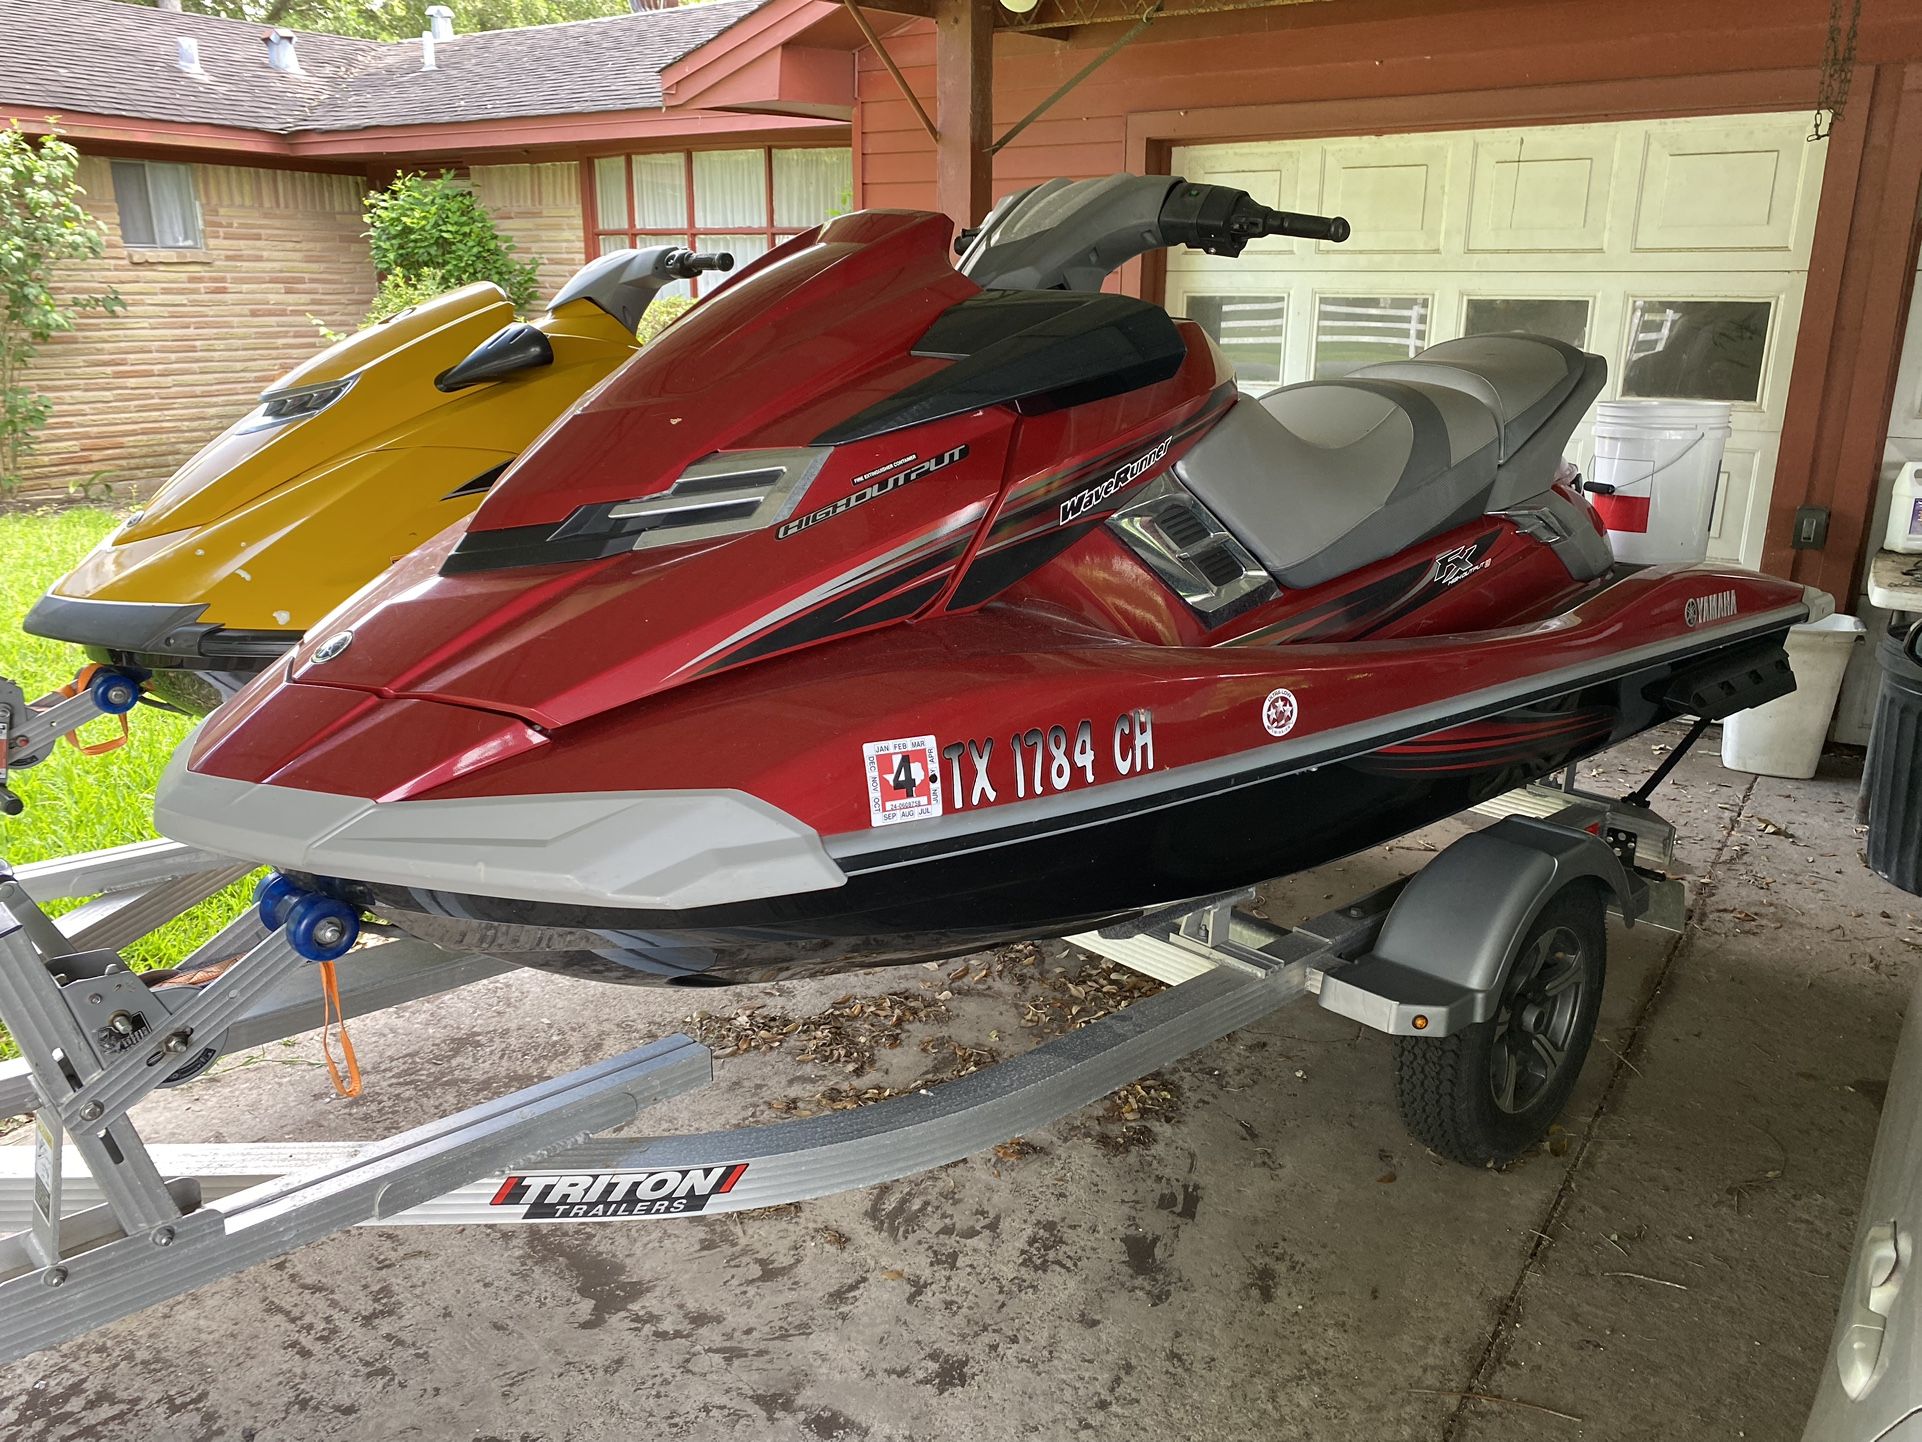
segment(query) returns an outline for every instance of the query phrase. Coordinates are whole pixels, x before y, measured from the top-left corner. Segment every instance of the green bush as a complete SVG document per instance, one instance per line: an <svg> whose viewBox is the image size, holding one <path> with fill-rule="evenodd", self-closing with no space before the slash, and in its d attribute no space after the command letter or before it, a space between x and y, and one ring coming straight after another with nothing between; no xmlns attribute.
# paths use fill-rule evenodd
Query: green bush
<svg viewBox="0 0 1922 1442"><path fill-rule="evenodd" d="M643 315L636 332L638 341L645 344L661 332L667 325L689 309L694 303L690 296L663 296L655 299Z"/></svg>
<svg viewBox="0 0 1922 1442"><path fill-rule="evenodd" d="M363 319L363 326L378 323L457 287L447 284L440 269L430 268L414 274L398 272L382 277L374 302Z"/></svg>
<svg viewBox="0 0 1922 1442"><path fill-rule="evenodd" d="M513 243L504 237L478 199L449 171L435 179L419 174L401 174L387 189L368 194L365 213L372 259L381 279L381 293L366 321L370 323L424 299L480 280L499 284L517 311L525 312L537 297L537 264L512 257Z"/></svg>
<svg viewBox="0 0 1922 1442"><path fill-rule="evenodd" d="M16 122L0 131L0 496L17 488L37 433L51 414L50 402L27 382L27 364L37 347L57 334L73 330L78 312L89 310L116 311L126 308L116 292L62 297L55 292L62 263L97 259L103 254L104 240L100 227L81 203L77 152L52 132L35 142Z"/></svg>

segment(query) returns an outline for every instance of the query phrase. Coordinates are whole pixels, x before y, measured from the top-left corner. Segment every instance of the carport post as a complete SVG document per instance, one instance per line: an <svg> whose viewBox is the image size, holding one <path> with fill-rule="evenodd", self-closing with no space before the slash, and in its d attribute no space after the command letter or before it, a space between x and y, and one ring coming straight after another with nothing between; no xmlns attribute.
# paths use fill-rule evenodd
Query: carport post
<svg viewBox="0 0 1922 1442"><path fill-rule="evenodd" d="M989 208L992 184L992 103L994 0L935 0L936 207L964 226L978 223Z"/></svg>

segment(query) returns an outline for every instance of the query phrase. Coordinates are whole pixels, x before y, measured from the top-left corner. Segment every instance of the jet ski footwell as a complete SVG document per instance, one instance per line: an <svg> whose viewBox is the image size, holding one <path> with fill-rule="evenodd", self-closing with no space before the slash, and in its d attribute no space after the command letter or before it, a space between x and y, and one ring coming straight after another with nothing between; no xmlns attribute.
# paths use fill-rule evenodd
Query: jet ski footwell
<svg viewBox="0 0 1922 1442"><path fill-rule="evenodd" d="M24 1057L0 1066L0 1114L34 1113L35 1146L0 1149L0 1228L19 1229L0 1239L0 1361L13 1360L355 1224L594 1222L703 1215L807 1199L907 1176L1043 1126L1303 996L1419 1047L1493 1016L1520 945L1538 915L1571 897L1595 907L1604 894L1630 924L1676 884L1648 872L1673 833L1650 811L1536 786L1511 815L1445 849L1424 872L1286 931L1240 908L1243 892L1070 938L1078 945L1171 983L1167 990L1015 1058L931 1090L817 1118L769 1126L646 1140L594 1137L712 1079L710 1052L684 1036L671 1036L375 1144L145 1146L128 1110L157 1086L191 1081L223 1054L315 1027L323 1005L312 961L353 940L351 913L337 935L306 924L303 909L340 903L285 882L266 889L286 924L270 931L256 911L243 915L181 965L180 976L241 953L208 985L152 985L120 964L118 950L232 880L234 860L175 843L145 843L0 873L0 1015ZM508 969L495 956L451 951L379 928L335 963L347 1012L360 1014L458 987ZM40 904L72 895L99 898L53 922Z"/></svg>

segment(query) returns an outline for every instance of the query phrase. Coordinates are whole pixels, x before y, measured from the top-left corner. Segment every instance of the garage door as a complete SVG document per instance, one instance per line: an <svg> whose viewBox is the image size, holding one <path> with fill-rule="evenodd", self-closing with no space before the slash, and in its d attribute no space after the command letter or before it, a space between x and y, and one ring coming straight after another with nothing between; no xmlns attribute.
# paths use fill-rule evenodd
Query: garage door
<svg viewBox="0 0 1922 1442"><path fill-rule="evenodd" d="M1344 246L1285 240L1258 241L1237 261L1179 251L1169 256L1168 305L1216 334L1250 390L1334 375L1462 335L1524 329L1559 337L1607 357L1611 376L1603 397L1696 397L1731 401L1734 419L1716 503L1712 555L1753 565L1759 560L1806 278L1824 148L1808 143L1806 113L1186 147L1173 153L1174 173L1239 186L1269 206L1348 216L1354 237ZM1586 468L1592 457L1591 415L1576 434L1572 454Z"/></svg>

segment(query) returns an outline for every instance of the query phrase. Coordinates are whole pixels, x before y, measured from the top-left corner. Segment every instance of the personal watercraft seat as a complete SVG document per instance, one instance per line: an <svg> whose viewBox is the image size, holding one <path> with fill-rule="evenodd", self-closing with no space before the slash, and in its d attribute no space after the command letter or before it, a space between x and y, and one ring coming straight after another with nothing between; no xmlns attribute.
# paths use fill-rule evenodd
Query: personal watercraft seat
<svg viewBox="0 0 1922 1442"><path fill-rule="evenodd" d="M1176 474L1284 586L1311 587L1396 552L1484 511L1502 509L1547 490L1569 436L1605 378L1605 363L1559 342L1530 336L1489 336L1443 343L1408 361L1372 367L1340 380L1305 382L1240 401L1176 466Z"/></svg>
<svg viewBox="0 0 1922 1442"><path fill-rule="evenodd" d="M1561 341L1534 335L1502 334L1462 338L1434 345L1407 361L1378 364L1354 373L1358 377L1412 381L1455 388L1480 400L1493 414L1500 429L1499 475L1488 509L1499 511L1537 494L1549 485L1573 430L1606 380L1606 361Z"/></svg>

